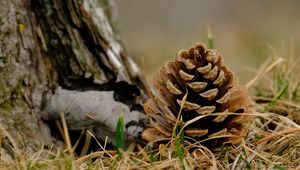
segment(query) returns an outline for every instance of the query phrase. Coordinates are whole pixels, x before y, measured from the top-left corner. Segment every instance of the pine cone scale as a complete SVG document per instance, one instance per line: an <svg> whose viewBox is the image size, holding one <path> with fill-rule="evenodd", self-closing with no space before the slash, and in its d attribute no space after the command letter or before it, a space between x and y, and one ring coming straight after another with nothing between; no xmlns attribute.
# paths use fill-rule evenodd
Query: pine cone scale
<svg viewBox="0 0 300 170"><path fill-rule="evenodd" d="M217 106L206 106L202 107L196 110L196 112L200 115L206 115L210 114L215 111L216 107Z"/></svg>
<svg viewBox="0 0 300 170"><path fill-rule="evenodd" d="M223 83L225 80L224 71L222 70L220 70L220 72L218 76L214 81L213 84L219 86L219 87L223 85Z"/></svg>
<svg viewBox="0 0 300 170"><path fill-rule="evenodd" d="M231 95L231 91L230 90L228 91L221 97L217 100L216 101L217 103L222 104L227 103L229 100Z"/></svg>
<svg viewBox="0 0 300 170"><path fill-rule="evenodd" d="M205 66L197 68L197 71L203 75L206 75L211 72L211 69L212 65L213 64L209 63Z"/></svg>
<svg viewBox="0 0 300 170"><path fill-rule="evenodd" d="M187 134L190 136L195 137L197 137L205 135L208 133L208 129L198 129L194 128L192 129L186 129L185 132Z"/></svg>
<svg viewBox="0 0 300 170"><path fill-rule="evenodd" d="M180 107L182 105L184 110L187 111L196 110L200 108L201 106L195 103L184 101L186 102L180 101L182 100L177 99L177 102Z"/></svg>
<svg viewBox="0 0 300 170"><path fill-rule="evenodd" d="M218 94L219 91L218 88L213 88L215 89L211 89L199 94L199 95L207 100L211 101L211 100L215 99L215 98Z"/></svg>
<svg viewBox="0 0 300 170"><path fill-rule="evenodd" d="M187 73L185 71L181 70L180 69L179 74L182 80L187 81L193 80L195 76Z"/></svg>
<svg viewBox="0 0 300 170"><path fill-rule="evenodd" d="M182 94L182 91L177 88L174 84L174 83L170 81L172 80L167 80L166 85L166 87L170 93L177 95Z"/></svg>
<svg viewBox="0 0 300 170"><path fill-rule="evenodd" d="M205 89L208 83L206 82L194 82L190 83L187 83L187 84L193 91L198 93Z"/></svg>
<svg viewBox="0 0 300 170"><path fill-rule="evenodd" d="M218 74L218 69L219 71L218 66L214 66L213 69L208 72L209 73L203 76L205 79L213 81L217 76Z"/></svg>

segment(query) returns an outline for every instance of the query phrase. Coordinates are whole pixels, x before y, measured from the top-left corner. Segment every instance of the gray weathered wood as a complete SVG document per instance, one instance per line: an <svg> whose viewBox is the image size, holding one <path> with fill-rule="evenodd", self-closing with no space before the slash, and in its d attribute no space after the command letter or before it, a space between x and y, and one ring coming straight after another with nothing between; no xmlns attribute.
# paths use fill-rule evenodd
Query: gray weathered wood
<svg viewBox="0 0 300 170"><path fill-rule="evenodd" d="M74 91L57 88L55 91L55 95L50 95L48 100L47 105L44 110L44 119L59 119L62 112L65 114L65 118L68 123L68 127L74 130L78 130L86 128L94 128L97 138L104 139L107 135L109 143L115 144L116 125L121 115L123 115L125 128L124 129L125 144L128 145L138 139L144 128L147 122L147 118L145 114L138 111L131 111L129 106L123 103L114 100L114 91L99 91L91 90L82 92L80 91Z"/></svg>

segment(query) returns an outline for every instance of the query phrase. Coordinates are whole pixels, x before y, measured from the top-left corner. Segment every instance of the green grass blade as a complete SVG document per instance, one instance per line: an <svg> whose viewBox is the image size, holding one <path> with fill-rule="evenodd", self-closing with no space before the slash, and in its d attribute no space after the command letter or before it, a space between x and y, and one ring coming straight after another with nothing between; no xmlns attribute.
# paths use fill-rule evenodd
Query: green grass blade
<svg viewBox="0 0 300 170"><path fill-rule="evenodd" d="M300 81L298 81L295 88L293 89L292 94L292 101L299 101L300 99L300 94L298 94L300 91Z"/></svg>
<svg viewBox="0 0 300 170"><path fill-rule="evenodd" d="M273 108L276 104L278 100L279 100L287 93L289 85L290 84L286 83L285 86L283 86L281 90L280 90L278 94L275 94L277 95L273 97L271 101L270 101L265 109L267 111L269 111L273 109Z"/></svg>
<svg viewBox="0 0 300 170"><path fill-rule="evenodd" d="M184 133L185 132L181 131L181 129L183 126L183 124L181 120L180 122L176 129L176 133L175 142L176 150L178 157L181 162L183 161L184 153L184 146L183 148L184 142ZM180 134L177 133L181 132L180 133ZM180 138L177 137L179 136Z"/></svg>
<svg viewBox="0 0 300 170"><path fill-rule="evenodd" d="M180 143L183 147L184 143L184 140L185 136L184 135L184 131L180 130L182 129L184 125L183 122L181 122L179 131L180 133Z"/></svg>
<svg viewBox="0 0 300 170"><path fill-rule="evenodd" d="M150 145L147 145L146 150L149 155L150 163L156 162L157 160L153 154L153 153L152 149Z"/></svg>
<svg viewBox="0 0 300 170"><path fill-rule="evenodd" d="M208 48L213 49L214 47L214 42L212 33L212 29L211 28L209 24L208 28L207 32L208 30L207 34L208 42Z"/></svg>
<svg viewBox="0 0 300 170"><path fill-rule="evenodd" d="M273 167L274 170L286 170L286 168L280 165L275 164Z"/></svg>
<svg viewBox="0 0 300 170"><path fill-rule="evenodd" d="M116 128L116 147L119 149L123 149L124 151L124 120L123 111L119 119L118 120Z"/></svg>

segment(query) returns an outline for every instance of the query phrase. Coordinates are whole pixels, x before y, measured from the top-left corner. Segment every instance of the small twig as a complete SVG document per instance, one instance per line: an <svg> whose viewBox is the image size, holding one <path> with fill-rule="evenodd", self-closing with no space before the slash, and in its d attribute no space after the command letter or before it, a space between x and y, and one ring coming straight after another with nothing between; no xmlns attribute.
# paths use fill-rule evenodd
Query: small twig
<svg viewBox="0 0 300 170"><path fill-rule="evenodd" d="M77 140L73 146L73 151L75 151L75 150L79 144L79 142L80 142L82 138L85 133L85 128L81 130L81 133Z"/></svg>
<svg viewBox="0 0 300 170"><path fill-rule="evenodd" d="M63 111L62 113L61 111L61 119L63 127L64 134L66 142L66 143L70 156L73 156L73 151L70 138L69 134L68 129L64 115Z"/></svg>
<svg viewBox="0 0 300 170"><path fill-rule="evenodd" d="M85 142L81 151L80 156L83 156L87 154L89 147L90 147L91 139L92 138L90 134L86 133L85 138Z"/></svg>
<svg viewBox="0 0 300 170"><path fill-rule="evenodd" d="M66 143L66 140L64 134L63 129L61 125L59 120L56 120L55 123L63 139L64 143Z"/></svg>

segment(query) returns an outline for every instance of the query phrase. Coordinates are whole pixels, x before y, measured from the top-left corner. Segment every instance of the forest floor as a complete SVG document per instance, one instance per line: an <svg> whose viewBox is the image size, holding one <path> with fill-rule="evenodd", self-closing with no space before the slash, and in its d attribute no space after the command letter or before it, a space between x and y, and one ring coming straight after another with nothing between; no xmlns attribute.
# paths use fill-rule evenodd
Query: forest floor
<svg viewBox="0 0 300 170"><path fill-rule="evenodd" d="M252 106L255 111L251 114L254 120L247 124L249 131L242 143L236 146L230 145L224 145L213 150L207 148L199 142L188 144L184 142L179 138L171 139L169 143L155 148L149 146L143 147L139 145L132 145L126 151L110 149L103 143L99 143L99 150L91 153L87 154L86 149L91 143L87 142L82 146L82 155L73 153L74 148L77 147L77 142L72 145L66 131L66 126L61 126L61 132L65 142L65 148L60 148L54 145L50 149L42 145L38 152L29 155L22 151L17 152L13 149L6 155L1 155L0 160L0 169L64 169L68 170L75 169L276 169L280 170L289 169L300 169L300 98L299 59L290 57L279 57L277 56L265 62L257 74L246 86L252 94ZM86 135L90 137L85 141L95 140L92 135ZM78 141L84 136L85 135L81 135ZM189 150L193 147L193 151Z"/></svg>

